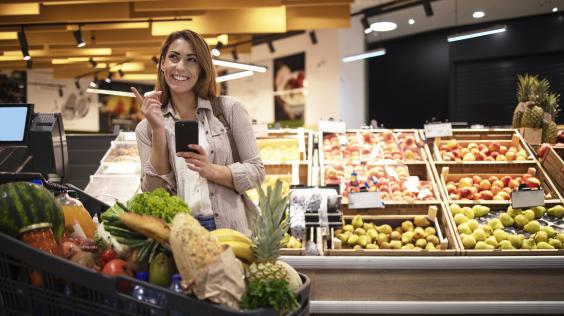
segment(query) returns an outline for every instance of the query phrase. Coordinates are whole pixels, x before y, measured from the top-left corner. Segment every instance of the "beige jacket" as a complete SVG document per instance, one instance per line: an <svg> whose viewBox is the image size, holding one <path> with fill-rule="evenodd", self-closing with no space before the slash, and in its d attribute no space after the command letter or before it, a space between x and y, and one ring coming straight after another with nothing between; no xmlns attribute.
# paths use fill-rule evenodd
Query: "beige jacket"
<svg viewBox="0 0 564 316"><path fill-rule="evenodd" d="M234 162L226 129L223 125L213 114L211 105L209 100L198 98L197 119L203 123L210 150L209 158L213 164L223 165L229 167L233 179L234 189L230 188L208 181L211 203L217 228L232 228L248 235L250 234L250 222L256 214L246 214L250 208L244 204L250 202L244 194L246 190L253 188L258 184L262 183L265 174L264 166L260 157L251 123L251 120L246 110L238 100L232 97L221 97L225 116L233 131L233 137L239 153L241 162ZM159 187L163 187L173 194L177 194L178 183L175 171L175 145L174 124L178 119L172 106L169 104L162 109L165 120L165 129L170 162L172 171L165 175L158 175L150 161L152 138L149 124L145 118L136 126L136 136L142 167L142 176L141 187L142 191L151 191Z"/></svg>

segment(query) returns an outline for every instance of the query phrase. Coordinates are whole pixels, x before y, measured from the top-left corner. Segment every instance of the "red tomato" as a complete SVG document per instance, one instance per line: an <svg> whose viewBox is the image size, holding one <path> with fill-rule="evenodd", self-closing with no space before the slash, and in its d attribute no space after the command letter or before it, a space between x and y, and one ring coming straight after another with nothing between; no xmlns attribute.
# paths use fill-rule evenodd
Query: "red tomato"
<svg viewBox="0 0 564 316"><path fill-rule="evenodd" d="M103 274L111 276L124 275L129 276L133 276L132 272L129 268L127 262L121 259L113 259L104 265L102 272Z"/></svg>
<svg viewBox="0 0 564 316"><path fill-rule="evenodd" d="M104 266L109 262L115 259L118 259L118 257L116 253L111 249L106 249L100 254L99 259L100 266Z"/></svg>

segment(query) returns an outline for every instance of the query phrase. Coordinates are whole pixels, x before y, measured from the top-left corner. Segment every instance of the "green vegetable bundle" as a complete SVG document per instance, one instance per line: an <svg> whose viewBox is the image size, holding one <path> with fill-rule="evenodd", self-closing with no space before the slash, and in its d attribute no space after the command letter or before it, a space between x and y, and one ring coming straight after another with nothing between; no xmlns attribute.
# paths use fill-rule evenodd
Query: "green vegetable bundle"
<svg viewBox="0 0 564 316"><path fill-rule="evenodd" d="M151 192L147 192L135 195L132 199L127 202L127 208L132 212L143 215L151 215L163 219L166 223L171 223L176 214L182 212L190 212L189 208L185 202L176 196L169 194L164 188L158 188Z"/></svg>

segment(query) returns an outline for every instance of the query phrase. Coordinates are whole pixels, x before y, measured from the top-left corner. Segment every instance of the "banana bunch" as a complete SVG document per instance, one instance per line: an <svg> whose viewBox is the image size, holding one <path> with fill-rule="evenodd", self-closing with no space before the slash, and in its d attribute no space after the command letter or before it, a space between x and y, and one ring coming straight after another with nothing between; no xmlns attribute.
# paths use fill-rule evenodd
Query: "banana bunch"
<svg viewBox="0 0 564 316"><path fill-rule="evenodd" d="M246 263L251 263L254 261L254 257L252 249L252 243L251 239L246 236L238 231L226 228L222 228L211 231L211 235L222 245L230 245L236 257Z"/></svg>

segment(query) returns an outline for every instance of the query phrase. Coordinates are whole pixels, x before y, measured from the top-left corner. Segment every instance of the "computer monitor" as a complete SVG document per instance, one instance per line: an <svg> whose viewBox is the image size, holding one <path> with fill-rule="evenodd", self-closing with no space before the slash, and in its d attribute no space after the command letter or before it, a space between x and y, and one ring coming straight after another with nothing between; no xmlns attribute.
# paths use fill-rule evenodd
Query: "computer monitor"
<svg viewBox="0 0 564 316"><path fill-rule="evenodd" d="M0 104L0 146L25 146L28 144L29 136L29 129L33 114L33 104Z"/></svg>

